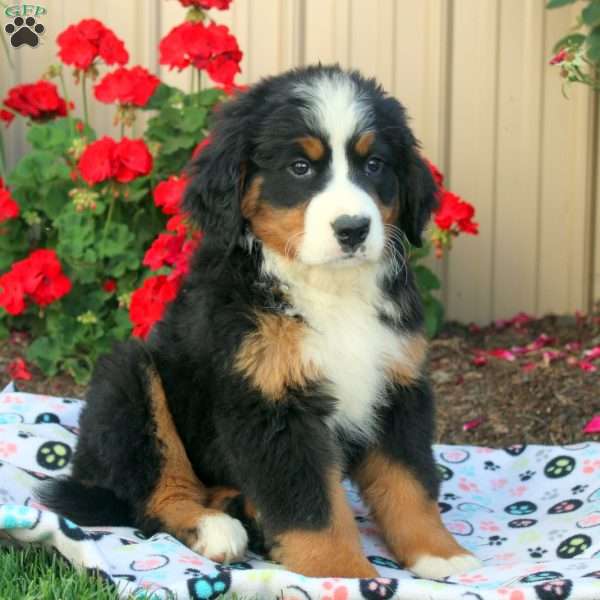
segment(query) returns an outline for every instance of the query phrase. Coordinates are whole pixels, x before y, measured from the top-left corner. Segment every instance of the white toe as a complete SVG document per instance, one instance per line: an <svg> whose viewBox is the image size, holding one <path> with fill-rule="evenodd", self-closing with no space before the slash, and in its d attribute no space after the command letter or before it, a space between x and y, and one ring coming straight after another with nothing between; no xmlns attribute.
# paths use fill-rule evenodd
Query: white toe
<svg viewBox="0 0 600 600"><path fill-rule="evenodd" d="M203 516L199 521L197 527L198 540L192 549L212 560L223 562L230 562L243 558L247 547L248 540L247 533L240 521L225 514Z"/></svg>
<svg viewBox="0 0 600 600"><path fill-rule="evenodd" d="M429 555L425 555L420 557L411 568L414 573L420 577L431 579L439 579L458 574L480 567L481 563L477 558L470 554L462 554L446 559Z"/></svg>

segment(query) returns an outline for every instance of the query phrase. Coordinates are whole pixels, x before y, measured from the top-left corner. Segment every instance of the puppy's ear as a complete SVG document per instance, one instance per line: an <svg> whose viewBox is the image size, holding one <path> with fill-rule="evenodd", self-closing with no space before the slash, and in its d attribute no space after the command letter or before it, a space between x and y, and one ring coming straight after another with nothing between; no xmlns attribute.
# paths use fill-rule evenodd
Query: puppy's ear
<svg viewBox="0 0 600 600"><path fill-rule="evenodd" d="M204 233L205 241L220 248L226 255L230 253L242 232L243 220L241 213L241 199L244 192L244 180L245 166L249 158L249 136L251 131L249 99L243 94L237 98L227 101L216 110L215 123L210 133L211 141L187 170L192 179L186 190L183 205L184 211L188 213Z"/></svg>
<svg viewBox="0 0 600 600"><path fill-rule="evenodd" d="M422 232L429 220L432 212L438 205L437 193L438 189L428 166L415 149L412 149L412 159L404 175L406 179L401 182L401 199L399 225L412 245L422 247Z"/></svg>

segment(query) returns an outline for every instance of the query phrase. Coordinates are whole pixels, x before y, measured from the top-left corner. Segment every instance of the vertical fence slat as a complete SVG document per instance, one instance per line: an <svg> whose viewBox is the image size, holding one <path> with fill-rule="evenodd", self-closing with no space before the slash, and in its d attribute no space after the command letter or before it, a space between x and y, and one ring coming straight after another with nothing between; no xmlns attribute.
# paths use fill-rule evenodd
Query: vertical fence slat
<svg viewBox="0 0 600 600"><path fill-rule="evenodd" d="M492 295L493 231L495 202L497 57L498 49L498 17L499 3L494 0L461 0L453 4L453 24L451 74L452 72L448 186L475 204L482 234L476 237L465 236L455 242L448 261L447 313L450 317L464 321L485 321L491 318Z"/></svg>

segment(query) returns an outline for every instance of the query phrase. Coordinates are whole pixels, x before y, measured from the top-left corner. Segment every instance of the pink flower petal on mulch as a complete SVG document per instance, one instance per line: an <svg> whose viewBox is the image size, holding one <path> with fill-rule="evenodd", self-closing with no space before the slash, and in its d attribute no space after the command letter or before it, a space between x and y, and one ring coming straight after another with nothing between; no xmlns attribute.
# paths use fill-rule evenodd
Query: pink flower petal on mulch
<svg viewBox="0 0 600 600"><path fill-rule="evenodd" d="M594 416L584 427L582 430L585 433L600 433L600 414Z"/></svg>
<svg viewBox="0 0 600 600"><path fill-rule="evenodd" d="M573 352L576 353L580 351L582 347L582 343L579 341L575 341L565 344L564 348L569 352Z"/></svg>
<svg viewBox="0 0 600 600"><path fill-rule="evenodd" d="M516 360L516 356L509 350L501 348L497 348L488 351L487 354L496 358L503 360L509 361L511 362Z"/></svg>
<svg viewBox="0 0 600 600"><path fill-rule="evenodd" d="M481 332L481 327L478 325L474 323L470 323L468 327L470 333L477 333Z"/></svg>
<svg viewBox="0 0 600 600"><path fill-rule="evenodd" d="M537 363L529 362L522 365L521 370L526 373L534 370L538 367Z"/></svg>
<svg viewBox="0 0 600 600"><path fill-rule="evenodd" d="M600 345L595 347L588 350L584 351L584 356L589 360L594 360L600 358Z"/></svg>
<svg viewBox="0 0 600 600"><path fill-rule="evenodd" d="M484 422L484 418L483 417L479 417L473 419L466 422L462 425L462 430L466 432L467 431L474 429L480 425Z"/></svg>
<svg viewBox="0 0 600 600"><path fill-rule="evenodd" d="M579 362L579 366L582 370L590 372L594 372L597 371L597 367L588 361L582 360L580 361Z"/></svg>
<svg viewBox="0 0 600 600"><path fill-rule="evenodd" d="M511 319L511 323L514 327L518 329L523 327L531 321L533 320L533 317L523 312L520 312Z"/></svg>
<svg viewBox="0 0 600 600"><path fill-rule="evenodd" d="M565 357L565 353L558 351L549 350L542 353L542 357L543 361L546 366L555 361Z"/></svg>
<svg viewBox="0 0 600 600"><path fill-rule="evenodd" d="M527 351L531 352L532 351L536 351L553 344L557 341L556 338L549 336L543 332L532 342L527 345Z"/></svg>
<svg viewBox="0 0 600 600"><path fill-rule="evenodd" d="M511 352L516 355L525 354L528 352L528 351L527 347L521 346L512 346L510 349Z"/></svg>
<svg viewBox="0 0 600 600"><path fill-rule="evenodd" d="M484 366L487 364L487 360L486 356L482 353L477 353L475 357L471 360L471 364L478 367Z"/></svg>

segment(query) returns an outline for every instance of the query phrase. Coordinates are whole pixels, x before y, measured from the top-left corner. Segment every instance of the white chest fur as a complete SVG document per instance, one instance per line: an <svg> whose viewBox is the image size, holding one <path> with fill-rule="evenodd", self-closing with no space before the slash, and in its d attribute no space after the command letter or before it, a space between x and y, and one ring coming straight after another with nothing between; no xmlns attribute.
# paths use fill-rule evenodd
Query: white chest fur
<svg viewBox="0 0 600 600"><path fill-rule="evenodd" d="M382 301L375 266L369 266L335 270L300 267L290 263L282 264L276 256L266 262L269 272L277 275L287 286L287 294L294 307L307 322L307 333L302 346L303 360L317 368L325 380L323 391L337 399L336 408L330 424L356 435L369 437L376 431L375 409L385 401L386 367L392 363L403 360L404 345L398 334L382 323L377 314Z"/></svg>

